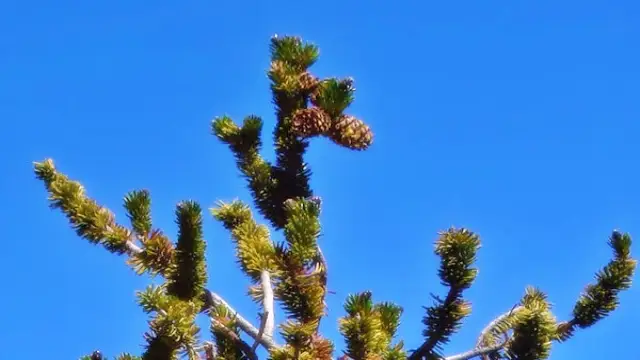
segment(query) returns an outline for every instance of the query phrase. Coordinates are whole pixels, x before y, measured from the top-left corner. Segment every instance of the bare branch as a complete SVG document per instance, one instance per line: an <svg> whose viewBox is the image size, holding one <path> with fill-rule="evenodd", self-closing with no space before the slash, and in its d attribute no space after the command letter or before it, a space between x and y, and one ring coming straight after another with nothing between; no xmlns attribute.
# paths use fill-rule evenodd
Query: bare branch
<svg viewBox="0 0 640 360"><path fill-rule="evenodd" d="M493 329L496 325L522 309L522 306L515 305L510 311L504 313L497 317L486 326L481 332L476 343L476 348L480 348L484 345L483 342L486 337Z"/></svg>
<svg viewBox="0 0 640 360"><path fill-rule="evenodd" d="M262 301L264 312L263 316L266 318L264 328L264 335L269 337L273 337L275 325L274 297L274 296L270 273L264 269L261 273L261 283L263 294L263 299Z"/></svg>
<svg viewBox="0 0 640 360"><path fill-rule="evenodd" d="M506 345L507 341L503 342L493 346L481 348L474 349L460 354L450 356L445 358L445 360L466 360L474 358L474 357L486 355L501 349Z"/></svg>
<svg viewBox="0 0 640 360"><path fill-rule="evenodd" d="M261 272L261 284L263 296L262 302L263 306L263 313L261 316L261 322L256 341L252 347L254 351L259 344L259 340L265 337L272 338L275 326L274 297L270 274L266 269Z"/></svg>
<svg viewBox="0 0 640 360"><path fill-rule="evenodd" d="M230 314L234 314L235 320L240 329L252 338L260 343L264 347L268 350L279 348L279 346L274 342L273 338L264 336L260 337L259 334L259 330L243 317L235 310L223 299L218 295L208 290L205 291L211 296L213 303L221 306L225 307Z"/></svg>
<svg viewBox="0 0 640 360"><path fill-rule="evenodd" d="M143 250L134 242L130 240L126 242L126 246L129 251L130 254L132 255L136 255L142 252Z"/></svg>

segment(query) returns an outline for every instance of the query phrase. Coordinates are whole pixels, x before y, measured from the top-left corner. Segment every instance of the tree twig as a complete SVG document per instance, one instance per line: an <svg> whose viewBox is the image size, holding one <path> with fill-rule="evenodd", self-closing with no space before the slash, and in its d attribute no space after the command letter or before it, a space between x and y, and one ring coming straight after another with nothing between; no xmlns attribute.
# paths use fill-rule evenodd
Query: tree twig
<svg viewBox="0 0 640 360"><path fill-rule="evenodd" d="M502 342L502 343L487 347L473 349L463 353L446 357L445 356L444 360L466 360L471 359L478 356L482 356L496 351L501 349L506 345L507 341Z"/></svg>
<svg viewBox="0 0 640 360"><path fill-rule="evenodd" d="M244 354L251 360L258 360L257 355L253 349L235 333L215 319L211 317L211 321L214 326L222 331L224 331L226 336L233 340L241 349Z"/></svg>
<svg viewBox="0 0 640 360"><path fill-rule="evenodd" d="M504 313L497 317L488 324L481 332L476 343L476 348L480 348L484 345L483 342L487 336L498 323L504 320L509 317L522 308L522 306L516 305L509 311Z"/></svg>

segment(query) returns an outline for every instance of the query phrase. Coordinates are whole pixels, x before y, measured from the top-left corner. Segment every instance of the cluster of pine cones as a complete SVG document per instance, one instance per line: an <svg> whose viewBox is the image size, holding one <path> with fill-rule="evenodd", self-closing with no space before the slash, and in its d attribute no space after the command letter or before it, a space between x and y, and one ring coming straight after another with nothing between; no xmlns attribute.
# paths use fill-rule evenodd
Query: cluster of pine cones
<svg viewBox="0 0 640 360"><path fill-rule="evenodd" d="M355 150L364 150L372 144L373 138L373 133L369 127L361 120L353 116L345 114L341 114L333 117L326 112L320 105L318 101L319 94L322 90L322 83L317 79L307 72L300 75L301 88L309 91L309 97L312 107L297 110L293 115L291 121L291 127L293 132L298 136L302 138L309 138L317 136L326 136L339 145Z"/></svg>

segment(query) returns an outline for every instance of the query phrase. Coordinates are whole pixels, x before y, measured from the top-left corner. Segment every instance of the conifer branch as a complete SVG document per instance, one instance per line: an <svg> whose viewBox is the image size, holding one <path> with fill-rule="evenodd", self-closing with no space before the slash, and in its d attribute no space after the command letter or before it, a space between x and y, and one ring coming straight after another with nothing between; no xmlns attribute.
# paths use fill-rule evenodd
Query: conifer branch
<svg viewBox="0 0 640 360"><path fill-rule="evenodd" d="M288 315L303 324L310 325L304 329L311 331L306 336L311 336L317 329L320 320L324 313L324 299L326 292L326 276L325 269L319 261L317 239L320 233L319 215L320 207L319 203L302 198L288 199L284 204L287 216L287 223L284 229L286 244L276 244L276 254L278 274L278 281L276 285L275 294L282 303Z"/></svg>
<svg viewBox="0 0 640 360"><path fill-rule="evenodd" d="M601 320L618 307L618 296L621 291L628 289L631 285L638 261L630 257L632 240L629 234L614 230L607 243L613 251L613 259L597 273L595 283L588 285L580 296L574 307L571 321L557 323L556 330L556 340L565 341L571 337L577 328L586 329Z"/></svg>
<svg viewBox="0 0 640 360"><path fill-rule="evenodd" d="M273 197L276 185L276 180L273 175L273 166L260 155L261 143L260 134L262 130L262 118L255 116L245 116L242 126L238 126L229 116L223 116L213 119L211 126L213 135L229 146L235 157L237 166L246 180L253 199L260 213L277 227L278 221L275 214L278 206Z"/></svg>
<svg viewBox="0 0 640 360"><path fill-rule="evenodd" d="M203 235L201 208L196 202L190 201L179 203L176 210L176 221L179 227L179 231L174 261L167 272L168 288L169 292L184 300L189 300L197 297L203 292L207 278L205 259L205 251L206 245Z"/></svg>
<svg viewBox="0 0 640 360"><path fill-rule="evenodd" d="M511 336L508 344L505 348L505 355L513 359L547 359L550 354L552 343L556 334L556 320L550 310L551 306L547 299L547 295L537 288L528 286L520 303L523 307L516 315L516 319L513 323Z"/></svg>
<svg viewBox="0 0 640 360"><path fill-rule="evenodd" d="M348 314L339 319L339 329L346 342L345 356L350 359L406 359L406 354L403 348L403 343L392 344L400 323L400 319L403 309L393 303L385 302L374 304L371 292L367 291L359 294L350 295L345 302L344 309Z"/></svg>
<svg viewBox="0 0 640 360"><path fill-rule="evenodd" d="M231 231L232 238L235 243L237 256L242 270L256 283L260 285L260 291L255 294L254 299L261 299L263 310L261 318L261 325L255 337L256 342L253 347L257 346L259 338L272 338L275 326L274 294L270 271L275 267L275 249L270 239L267 227L256 223L248 206L240 201L235 201L228 204L221 201L218 207L211 210L213 216L222 223L225 228Z"/></svg>
<svg viewBox="0 0 640 360"><path fill-rule="evenodd" d="M136 243L136 235L124 227L116 223L114 215L106 208L98 205L96 201L87 197L82 186L79 182L70 180L67 176L58 172L50 158L42 162L36 162L34 165L36 177L44 182L49 194L52 207L61 209L76 230L77 234L93 243L101 243L109 250L118 254L127 254L131 256L130 261L137 266L139 272L143 269L147 269L154 273L160 273L165 276L169 274L169 261L173 256L173 248L166 238L157 232L160 243L171 247L167 249L154 249L151 258L147 252L150 238L143 242L143 248ZM271 338L266 337L258 338L258 329L243 317L238 314L223 298L209 290L205 290L204 295L213 301L213 304L225 307L229 313L235 314L239 327L250 336L257 340L268 349L278 347ZM196 230L195 237L200 238L199 225L191 230ZM143 226L136 226L139 230L146 229L146 220ZM129 208L130 201L125 200L125 207ZM195 284L201 284L203 280L199 279ZM189 210L183 206L177 211L181 213L180 209ZM165 267L161 269L156 267L161 265ZM188 231L189 227L185 226L184 230ZM142 218L146 219L146 211ZM147 205L143 202L146 210Z"/></svg>
<svg viewBox="0 0 640 360"><path fill-rule="evenodd" d="M476 258L476 253L480 246L479 236L464 228L460 229L451 228L445 232L441 232L435 246L435 252L441 259L440 269L438 274L443 284L450 288L444 300L434 295L435 304L427 308L427 313L423 319L426 329L422 332L426 338L425 342L409 356L409 360L416 360L431 356L438 356L438 348L449 341L450 337L461 325L461 320L471 312L470 304L462 298L463 291L471 286L477 274L477 269L471 268Z"/></svg>
<svg viewBox="0 0 640 360"><path fill-rule="evenodd" d="M138 302L146 313L155 313L154 317L149 321L150 331L144 334L147 344L142 360L177 360L176 354L180 351L187 353L190 360L198 359L197 349L197 336L199 329L194 322L199 310L199 304L192 301L181 300L174 294L168 293L166 285L156 287L150 286L145 291L137 292Z"/></svg>
<svg viewBox="0 0 640 360"><path fill-rule="evenodd" d="M260 331L253 324L240 314L219 295L205 288L205 296L209 300L205 302L214 305L221 306L227 310L229 314L234 314L234 318L239 328L268 350L274 349L280 347L275 342L272 337L259 336ZM136 254L142 252L142 249L132 242L128 241L127 243L127 247L132 254Z"/></svg>
<svg viewBox="0 0 640 360"><path fill-rule="evenodd" d="M436 305L427 308L427 314L422 322L430 326L423 333L428 336L421 346L416 349L408 358L408 360L419 360L432 355L439 343L444 343L449 341L449 337L459 326L460 320L469 314L469 305L460 298L460 291L456 288L450 288L445 299L443 300L437 296L432 294L434 300Z"/></svg>
<svg viewBox="0 0 640 360"><path fill-rule="evenodd" d="M306 70L315 63L319 55L317 46L303 42L300 38L288 36L280 37L272 36L270 49L272 65L269 74L273 99L276 110L277 121L273 134L276 153L276 165L273 169L273 175L276 182L276 187L273 193L274 211L271 215L275 227L281 230L286 224L286 211L282 206L287 199L308 197L313 194L309 184L311 173L308 165L304 160L304 155L309 145L308 140L302 138L292 130L292 120L295 112L306 107L307 98L317 81Z"/></svg>

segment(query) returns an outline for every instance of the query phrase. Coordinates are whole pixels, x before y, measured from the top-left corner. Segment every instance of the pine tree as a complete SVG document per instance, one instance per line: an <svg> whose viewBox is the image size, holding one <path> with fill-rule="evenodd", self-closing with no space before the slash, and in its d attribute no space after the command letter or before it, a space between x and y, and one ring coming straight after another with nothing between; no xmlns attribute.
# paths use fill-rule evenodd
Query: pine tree
<svg viewBox="0 0 640 360"><path fill-rule="evenodd" d="M309 186L310 170L303 158L311 138L323 136L348 149L363 150L372 145L372 130L362 121L345 112L354 99L353 79L319 79L308 70L318 60L319 48L296 37L275 37L271 38L271 66L268 72L277 119L274 133L276 160L271 164L261 156L262 119L251 114L238 124L228 117L217 117L211 124L213 135L229 147L236 158L238 168L246 180L259 214L267 220L268 224L259 223L248 204L237 201L220 204L210 212L228 230L235 245L238 264L251 282L249 294L262 308L260 324L254 324L238 313L217 293L207 288L202 208L195 201L185 201L176 205L175 216L178 232L175 242L152 222L149 191L139 190L126 194L123 203L131 225L118 223L111 211L89 197L81 184L61 173L50 159L35 164L35 174L45 185L52 208L58 209L66 216L77 235L116 254L127 256L129 265L139 274L161 275L166 281L162 285L149 287L137 293L139 304L149 316L149 330L143 335L147 345L140 357L124 353L116 359L170 360L185 356L191 359L221 360L256 359L257 346L265 347L271 360L329 360L335 357L334 342L319 333L319 324L325 313L327 266L317 241L320 231L319 215L323 204ZM579 298L568 321L556 320L544 291L529 287L514 307L489 323L479 336L474 348L462 354L444 356L443 348L472 310L463 293L474 283L477 273L474 263L480 244L479 236L470 230L451 228L440 233L435 244L435 252L440 258L439 277L448 290L444 296L434 296L424 315L424 343L409 350L396 335L403 309L394 303L375 301L370 291L349 295L344 306L345 315L338 322L347 346L338 359L366 360L427 359L465 360L474 358L532 360L548 358L553 343L569 340L576 330L590 327L617 308L619 292L630 287L636 264L630 255L631 239L627 233L612 231L608 244L613 251L612 260L596 274L595 282L587 287ZM203 340L194 320L199 316L209 317L212 341ZM282 307L287 318L278 325L282 344L276 338L275 299ZM272 241L269 226L284 233L284 242ZM81 359L104 359L99 350Z"/></svg>

